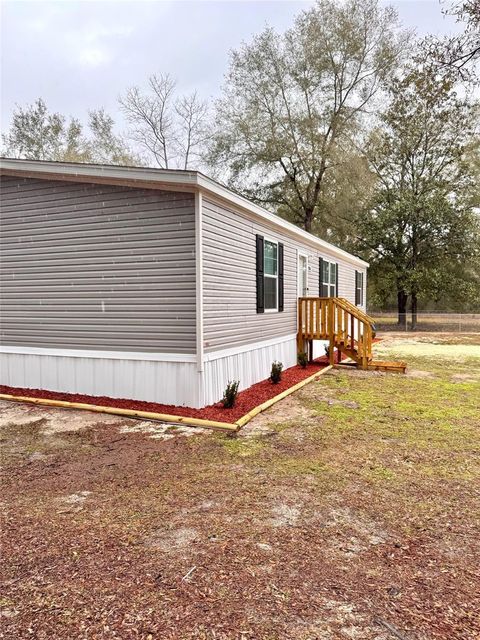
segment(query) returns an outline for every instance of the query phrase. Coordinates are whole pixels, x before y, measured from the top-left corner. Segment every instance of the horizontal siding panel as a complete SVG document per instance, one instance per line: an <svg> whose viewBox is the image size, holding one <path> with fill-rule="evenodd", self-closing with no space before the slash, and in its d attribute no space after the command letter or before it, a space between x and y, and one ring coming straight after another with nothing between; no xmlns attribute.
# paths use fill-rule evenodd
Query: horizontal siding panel
<svg viewBox="0 0 480 640"><path fill-rule="evenodd" d="M156 292L163 283L166 289L170 288L174 290L183 286L190 290L192 276L194 276L194 272L185 273L180 269L179 271L171 270L167 274L151 275L140 273L127 276L116 276L112 274L102 276L101 287L98 286L98 279L91 276L78 276L73 284L66 274L54 276L50 278L41 273L31 277L19 276L12 276L6 280L16 284L16 289L36 290L44 287L69 291L75 290L84 291L103 292L108 295L108 291L124 290L126 286L132 286L134 292L152 289ZM177 282L172 282L173 278Z"/></svg>
<svg viewBox="0 0 480 640"><path fill-rule="evenodd" d="M83 322L80 318L56 319L43 317L38 319L42 324L42 331L45 335L55 333L62 334L67 333L72 336L75 333L80 333L84 330L88 330L89 333L102 332L112 324L107 321L101 322L96 320L94 324L90 322ZM120 324L116 325L115 330L117 334L124 333L126 334L138 331L141 328L142 335L151 339L152 335L155 337L161 336L168 337L169 333L160 331L157 324L153 321L147 322L143 320L140 324L132 318L129 323L125 321ZM21 317L16 320L15 333L24 335L29 332L30 326L27 317ZM178 333L184 335L189 332L190 324L188 319L179 319L175 321L175 326Z"/></svg>
<svg viewBox="0 0 480 640"><path fill-rule="evenodd" d="M119 291L115 297L115 292L108 292L104 297L104 301L106 305L115 302L118 307L122 307L126 304L141 306L145 304L149 304L144 297L136 296L134 292L127 298L124 291ZM179 306L185 306L195 308L195 305L189 296L182 300L178 295L178 292L174 291L175 295L161 298L161 304L173 307ZM65 310L65 303L61 301L64 296L59 296L57 292L50 292L38 297L38 304L53 304L59 305ZM92 296L90 292L81 292L75 291L68 296L70 301L71 295L77 303L86 302L87 304L92 301ZM4 290L1 297L5 300L9 299L17 302L22 298L14 293L6 294ZM159 308L158 300L160 299L158 295L155 298L155 308ZM100 307L102 301L100 298L96 303L96 307ZM31 302L30 298L22 297L27 303Z"/></svg>
<svg viewBox="0 0 480 640"><path fill-rule="evenodd" d="M37 216L32 212L32 206L41 206L41 219L53 214L59 222L68 220L68 209L72 211L80 218L87 218L91 216L93 207L100 206L107 217L114 215L121 217L127 215L129 211L139 206L147 212L152 212L158 209L158 202L157 191L152 191L145 195L134 198L130 197L127 191L123 190L121 195L122 199L119 204L119 193L113 193L107 198L93 194L86 195L82 194L82 201L78 202L78 195L70 194L70 197L64 198L58 193L52 192L51 200L36 198L20 197L8 199L3 189L7 217L20 223L24 220L36 220ZM185 201L177 199L171 196L161 198L161 206L167 217L173 216L177 209L188 216L188 205L185 209Z"/></svg>
<svg viewBox="0 0 480 640"><path fill-rule="evenodd" d="M94 347L95 343L92 336L80 335L66 335L61 337L61 348L108 351L127 351L127 349L118 349L117 345L119 341L124 339L124 334L114 334L110 332L107 338L101 337L102 347ZM138 339L135 343L135 352L158 353L169 353L190 354L191 352L185 345L179 344L179 339L176 335L175 338L163 338L162 343L166 344L162 352L155 348L156 340L149 338ZM30 334L23 336L21 344L10 345L10 343L4 341L3 343L7 346L38 347L38 339L34 336ZM52 342L45 346L52 348L57 348ZM60 339L55 342L56 345L60 344ZM47 343L47 337L43 339Z"/></svg>
<svg viewBox="0 0 480 640"><path fill-rule="evenodd" d="M59 215L60 219L67 217L66 211L89 211L98 206L105 210L112 208L117 214L127 207L134 207L138 206L147 210L153 204L158 207L159 201L162 209L167 210L185 206L185 194L170 192L162 192L150 190L134 189L127 187L109 187L86 184L82 185L70 182L54 183L54 181L43 180L47 186L43 189L26 191L22 188L17 192L12 192L3 186L2 191L6 217L16 218L23 217L35 217L32 207L41 206L43 216L51 212ZM5 177L5 181L16 179Z"/></svg>
<svg viewBox="0 0 480 640"><path fill-rule="evenodd" d="M95 231L83 234L81 229L73 230L69 233L44 232L45 226L42 227L42 231L37 238L35 233L31 232L12 241L11 246L14 251L24 248L30 252L36 248L57 247L59 243L70 244L78 251L81 247L97 244L100 230L104 244L118 243L123 245L123 242L132 243L138 250L138 244L146 235L158 232L158 226L144 229L124 229L120 223L116 228L110 231L101 227ZM162 237L163 241L170 240L179 241L183 240L188 241L194 230L194 226L188 227L166 229ZM10 247L8 243L5 247L6 253ZM5 242L8 242L8 235L5 235Z"/></svg>
<svg viewBox="0 0 480 640"><path fill-rule="evenodd" d="M196 274L193 268L183 269L180 265L173 268L167 268L163 269L161 274L157 274L158 268L158 264L156 268L144 269L140 270L136 273L131 273L127 270L120 270L115 273L112 270L102 275L102 285L107 286L111 283L113 284L118 283L120 278L122 284L130 282L136 283L139 279L145 283L171 282L173 276L180 281L184 281L190 283L192 275ZM71 276L65 273L51 272L51 276L46 278L45 274L36 272L32 272L27 274L22 273L16 274L10 274L9 279L16 282L20 285L24 282L34 283L38 280L45 280L49 282L57 282L61 283L66 280L70 282ZM97 285L98 277L94 272L88 272L77 276L77 282L88 284L93 281Z"/></svg>
<svg viewBox="0 0 480 640"><path fill-rule="evenodd" d="M1 263L2 271L2 343L11 346L20 346L158 352L191 353L195 352L195 220L193 195L113 186L1 177L2 237Z"/></svg>
<svg viewBox="0 0 480 640"><path fill-rule="evenodd" d="M193 315L195 312L195 305L188 301L183 300L176 305L162 305L161 309L157 304L153 304L143 301L139 302L130 300L120 300L108 300L104 303L123 311L126 318L131 314L138 316L138 309L141 308L142 317L148 317L148 313L159 319L179 316L183 317L188 314L190 309ZM2 314L8 315L8 312L20 311L26 313L37 313L41 310L43 314L47 308L53 315L57 316L60 314L69 314L73 311L77 314L82 313L88 315L92 310L95 311L102 307L101 303L76 299L70 303L67 310L62 302L53 299L48 301L48 306L38 301L25 300L23 304L18 304L15 300L2 310Z"/></svg>
<svg viewBox="0 0 480 640"><path fill-rule="evenodd" d="M82 326L88 323L91 311L78 311L73 315L67 315L58 311L46 311L37 309L38 316L43 324L54 323L80 323ZM190 326L191 321L195 316L194 310L189 313L182 312L181 316L169 315L167 313L161 314L161 320L174 320L179 325ZM29 316L32 311L25 312L24 310L18 311L9 310L2 313L4 319L11 319L21 323ZM159 314L142 310L142 316L141 325L147 325L152 324L158 330L158 324ZM123 326L127 325L138 326L138 312L130 311L132 312L124 311ZM100 318L95 321L98 325L111 323L107 314L106 318Z"/></svg>
<svg viewBox="0 0 480 640"><path fill-rule="evenodd" d="M13 217L8 215L9 223L9 228L13 230L21 230L25 228L30 228L41 227L45 219L52 218L52 224L53 228L69 227L71 223L71 213L63 212L63 214L56 210L48 211L43 207L41 215L36 215ZM113 212L109 212L105 206L102 206L102 214L106 224L122 221L125 226L136 224L136 219L132 217L132 206L117 207ZM165 210L164 220L166 224L174 222L183 217L186 222L190 221L190 207L184 207L176 206L171 202L172 206ZM91 224L96 225L96 216L92 211L91 203L85 210L84 214L76 207L74 211L76 223L85 227ZM147 206L143 205L144 217L143 216L144 223L155 222L157 216L158 202ZM60 211L64 211L63 207Z"/></svg>
<svg viewBox="0 0 480 640"><path fill-rule="evenodd" d="M37 249L36 253L41 255L43 264L57 268L61 265L76 266L85 266L85 268L95 268L99 264L109 264L113 265L125 263L141 265L151 257L158 261L158 256L162 255L162 261L169 260L182 261L186 256L185 252L181 252L180 247L172 245L159 245L158 241L152 242L145 241L146 246L142 246L142 252L140 256L134 245L122 244L123 254L112 257L111 243L105 243L101 249L97 246L93 248L82 247L82 253L63 250L59 248L54 250L46 248ZM1 266L14 266L17 262L22 264L22 268L33 268L31 262L31 251L19 246L11 250L8 256L0 256ZM191 257L194 258L194 249L192 248Z"/></svg>
<svg viewBox="0 0 480 640"><path fill-rule="evenodd" d="M70 226L46 226L46 221L41 225L35 225L26 224L21 228L10 231L6 229L3 234L6 242L11 238L15 245L31 242L40 243L45 242L46 247L54 234L56 242L72 240L78 242L79 238L78 234L81 233L81 244L88 244L97 239L99 231L98 224L91 223L87 225L78 224L75 219L75 229ZM138 220L132 221L130 225L118 220L110 220L102 224L102 239L111 238L120 240L118 235L120 227L122 231L122 237L129 241L134 241L145 234L156 233L158 226L158 221L141 221L141 229ZM183 226L179 220L173 220L162 225L165 233L171 232L177 237L179 229L186 235L194 229L194 225L191 221Z"/></svg>
<svg viewBox="0 0 480 640"><path fill-rule="evenodd" d="M204 332L205 348L207 352L232 347L238 347L258 341L294 334L297 328L297 256L299 251L307 255L309 263L308 283L310 296L319 296L319 257L339 262L339 296L348 298L351 302L355 303L355 268L348 262L320 252L262 223L250 220L245 214L203 197L203 267L204 289ZM255 235L260 234L284 244L284 312L256 313L256 252Z"/></svg>
<svg viewBox="0 0 480 640"><path fill-rule="evenodd" d="M102 270L111 269L115 269L124 267L130 271L132 267L136 269L142 269L157 268L159 262L165 265L169 265L177 266L184 258L184 254L181 254L177 248L175 252L169 252L167 247L162 248L162 258L158 259L158 249L152 249L153 255L147 255L147 251L143 249L141 257L133 252L123 256L116 256L114 259L110 256L100 256L94 253L88 258L88 252L82 250L82 256L77 255L70 252L65 253L63 258L59 257L57 253L55 257L46 257L42 259L43 269L55 272L58 271L58 262L69 267L81 267L85 272L98 270L98 266L102 264ZM28 261L25 255L23 259L3 260L2 266L14 267L18 262L22 268L22 273L26 273L30 271L36 271L35 266L31 264L23 264ZM93 256L95 260L90 259Z"/></svg>
<svg viewBox="0 0 480 640"><path fill-rule="evenodd" d="M42 323L42 335L58 335L65 334L81 337L87 331L89 336L97 334L102 335L106 328L96 321L96 324L90 323L81 324L75 323L59 323L55 324L47 323ZM109 329L109 335L110 339L114 335L121 335L141 331L141 340L151 340L157 336L163 335L168 338L169 333L159 331L158 327L148 325L142 322L128 326L124 324L120 325L116 325L113 331L110 324L104 323ZM28 335L30 329L29 324L24 322L15 326L15 334L22 335ZM188 334L189 326L176 325L176 332L180 335ZM8 331L4 332L8 335Z"/></svg>

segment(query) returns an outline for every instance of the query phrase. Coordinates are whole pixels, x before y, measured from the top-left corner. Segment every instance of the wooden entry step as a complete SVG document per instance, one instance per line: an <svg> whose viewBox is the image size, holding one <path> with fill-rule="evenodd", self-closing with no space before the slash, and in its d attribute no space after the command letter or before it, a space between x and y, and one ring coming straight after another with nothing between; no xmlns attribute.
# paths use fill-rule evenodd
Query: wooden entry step
<svg viewBox="0 0 480 640"><path fill-rule="evenodd" d="M367 365L367 370L386 371L398 373L405 373L407 367L407 363L399 361L400 362L390 361L378 361L370 360ZM344 362L336 364L335 365L336 368L347 367L351 367L358 368L358 364L355 362L349 361L351 362Z"/></svg>

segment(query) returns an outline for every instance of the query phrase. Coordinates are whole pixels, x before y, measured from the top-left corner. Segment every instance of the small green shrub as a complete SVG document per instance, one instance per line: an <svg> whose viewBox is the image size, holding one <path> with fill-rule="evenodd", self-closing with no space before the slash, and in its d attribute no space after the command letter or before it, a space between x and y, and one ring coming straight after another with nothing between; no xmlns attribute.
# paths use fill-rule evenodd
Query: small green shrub
<svg viewBox="0 0 480 640"><path fill-rule="evenodd" d="M297 362L298 360L298 365L303 368L306 368L308 364L308 356L306 352L299 352L298 355Z"/></svg>
<svg viewBox="0 0 480 640"><path fill-rule="evenodd" d="M233 408L235 404L238 393L239 381L229 381L226 388L224 392L222 401L224 408Z"/></svg>
<svg viewBox="0 0 480 640"><path fill-rule="evenodd" d="M274 384L278 384L281 380L282 375L283 365L281 362L275 361L272 364L271 372L270 377L270 381Z"/></svg>

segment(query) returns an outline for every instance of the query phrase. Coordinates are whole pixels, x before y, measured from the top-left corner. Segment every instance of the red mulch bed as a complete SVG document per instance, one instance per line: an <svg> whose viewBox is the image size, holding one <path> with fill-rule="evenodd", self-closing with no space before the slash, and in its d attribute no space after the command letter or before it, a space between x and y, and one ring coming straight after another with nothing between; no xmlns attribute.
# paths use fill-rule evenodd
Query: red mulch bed
<svg viewBox="0 0 480 640"><path fill-rule="evenodd" d="M202 409L194 409L189 407L169 405L145 401L67 393L45 390L11 387L0 384L0 393L5 394L83 403L127 409L145 411L232 423L257 406L286 390L328 365L328 359L323 355L303 369L297 365L285 370L280 383L274 385L267 379L253 385L238 394L235 407L231 409L225 409L221 402L206 407Z"/></svg>

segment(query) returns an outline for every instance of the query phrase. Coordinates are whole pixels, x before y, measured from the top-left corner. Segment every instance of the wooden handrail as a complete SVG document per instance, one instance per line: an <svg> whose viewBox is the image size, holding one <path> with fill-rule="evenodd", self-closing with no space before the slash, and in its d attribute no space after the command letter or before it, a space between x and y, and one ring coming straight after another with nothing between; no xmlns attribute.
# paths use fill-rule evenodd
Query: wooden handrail
<svg viewBox="0 0 480 640"><path fill-rule="evenodd" d="M334 352L335 348L347 354L357 362L363 368L368 368L368 363L372 358L372 342L374 327L373 319L360 309L344 298L328 297L301 297L298 301L298 324L297 345L299 351L303 350L304 340L329 340L329 351L330 363L333 364Z"/></svg>
<svg viewBox="0 0 480 640"><path fill-rule="evenodd" d="M357 316L362 318L366 322L372 325L375 323L374 319L365 312L352 303L346 298L336 298L338 304L341 304L350 309L353 314Z"/></svg>

